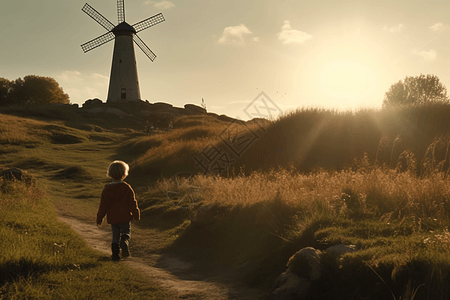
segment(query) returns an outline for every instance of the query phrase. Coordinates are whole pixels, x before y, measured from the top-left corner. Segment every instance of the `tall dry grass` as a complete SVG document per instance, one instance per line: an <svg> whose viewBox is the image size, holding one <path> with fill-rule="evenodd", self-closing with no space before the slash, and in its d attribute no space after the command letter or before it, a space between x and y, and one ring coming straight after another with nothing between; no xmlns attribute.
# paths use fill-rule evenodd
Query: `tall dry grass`
<svg viewBox="0 0 450 300"><path fill-rule="evenodd" d="M343 243L358 245L359 251L348 254L339 260L332 256L321 256L325 274L312 290L311 299L348 299L357 294L363 299L386 299L391 293L399 300L405 291L421 287L416 299L438 299L438 295L450 296L449 292L438 283L449 279L450 269L450 235L447 230L450 223L450 179L442 171L419 176L415 172L374 165L362 160L358 169L347 169L339 171L322 171L304 174L294 169L265 172L255 172L248 176L240 175L230 178L196 175L177 185L173 180L161 179L152 190L153 196L168 197L167 191L177 190L180 196L196 193L194 198L185 197L184 209L204 207L196 213L206 215L199 227L197 219L176 240L171 250L203 263L219 267L232 266L237 267L247 283L268 285L284 270L289 257L303 247L311 246L324 250L330 246ZM408 280L413 282L409 287L404 287Z"/></svg>
<svg viewBox="0 0 450 300"><path fill-rule="evenodd" d="M130 150L137 149L136 154L141 155L136 161L136 167L150 168L167 163L170 158L166 156L159 156L164 162L157 164L152 153L162 142L173 143L172 147L186 148L192 139L205 139L204 147L199 146L195 151L205 149L207 138L217 148L225 150L231 162L229 175L238 174L242 171L248 175L255 171L268 171L279 167L286 168L293 166L304 173L322 169L331 170L343 170L354 165L354 159L366 156L370 163L395 168L400 167L412 169L416 163L416 173L423 174L437 169L449 171L450 120L450 104L428 104L427 105L378 110L361 110L354 112L343 112L321 109L302 109L286 114L262 131L254 124L242 125L240 131L234 130L229 132L231 140L233 134L237 134L234 146L245 141L245 133L252 129L258 136L247 149L238 155L232 152L218 135L228 130L231 123L203 120L199 116L192 120L185 116L172 133L160 138L151 137L136 141ZM168 175L171 176L179 172L203 173L193 162L194 156L199 153L192 152L184 154L182 159L175 157L181 164L181 168ZM164 170L154 168L157 173ZM170 153L180 153L174 150Z"/></svg>
<svg viewBox="0 0 450 300"><path fill-rule="evenodd" d="M450 104L429 104L425 105L379 110L361 110L353 113L319 109L300 109L285 115L271 125L266 134L256 141L236 164L237 169L244 168L249 173L255 170L267 170L279 166L286 167L294 164L298 169L306 172L322 168L338 170L351 166L355 158L362 157L366 152L370 161L395 167L399 161L400 156L407 151L412 152L419 164L430 155L428 148L436 139L448 139L450 132ZM448 160L447 146L439 143L434 150L435 161ZM448 162L444 165L448 170Z"/></svg>
<svg viewBox="0 0 450 300"><path fill-rule="evenodd" d="M419 218L424 221L430 221L437 226L445 226L450 224L450 179L443 173L436 173L420 177L410 172L402 172L385 168L375 167L368 170L321 171L316 173L304 174L294 171L282 170L266 172L255 172L248 176L242 175L231 178L218 177L199 175L190 178L184 192L189 193L189 188L195 188L201 191L201 197L196 198L204 205L216 203L225 206L240 206L244 207L272 201L276 199L282 202L301 215L312 217L319 214L334 218L353 216L365 216L382 220L401 220L405 218ZM162 179L154 186L154 194L164 195L167 190L176 190L174 181L169 179Z"/></svg>
<svg viewBox="0 0 450 300"><path fill-rule="evenodd" d="M233 157L231 153L223 144L218 136L227 132L228 126L234 123L228 123L212 117L202 116L188 116L182 117L174 121L174 129L164 133L158 133L142 138L142 137L134 139L126 143L122 146L122 150L139 156L131 165L133 173L139 176L150 176L151 178L170 177L178 173L189 173L193 174L205 172L196 165L195 157L201 156L201 152L211 145L215 146L228 153L229 157ZM237 122L235 128L256 128L257 125L245 126Z"/></svg>
<svg viewBox="0 0 450 300"><path fill-rule="evenodd" d="M164 141L161 145L155 148L152 148L132 163L132 172L133 176L144 176L149 179L156 179L162 177L169 177L173 174L181 172L191 172L195 167L193 157L199 153L208 143L208 140L204 139L197 140L191 140L187 141L183 140L171 142Z"/></svg>

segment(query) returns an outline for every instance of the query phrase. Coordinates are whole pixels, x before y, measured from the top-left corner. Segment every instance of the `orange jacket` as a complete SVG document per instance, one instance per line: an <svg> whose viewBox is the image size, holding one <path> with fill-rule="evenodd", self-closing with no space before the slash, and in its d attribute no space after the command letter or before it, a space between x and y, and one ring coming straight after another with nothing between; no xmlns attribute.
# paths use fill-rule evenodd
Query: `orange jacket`
<svg viewBox="0 0 450 300"><path fill-rule="evenodd" d="M135 198L135 194L131 186L125 182L120 182L118 183L110 183L106 185L103 190L97 216L97 224L101 225L104 217L107 215L107 220L108 224L115 224L128 222L132 220L140 220L140 211L137 202Z"/></svg>

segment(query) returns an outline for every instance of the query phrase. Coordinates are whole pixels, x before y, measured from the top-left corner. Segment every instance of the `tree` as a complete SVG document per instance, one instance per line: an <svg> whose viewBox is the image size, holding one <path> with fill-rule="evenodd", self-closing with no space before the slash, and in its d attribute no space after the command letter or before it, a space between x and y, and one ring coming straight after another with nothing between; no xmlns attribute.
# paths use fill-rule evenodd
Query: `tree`
<svg viewBox="0 0 450 300"><path fill-rule="evenodd" d="M51 104L58 103L69 104L69 96L65 93L56 80L50 77L45 77L33 75L27 75L23 79L19 78L12 82L11 87L10 95L12 102L17 105L32 104Z"/></svg>
<svg viewBox="0 0 450 300"><path fill-rule="evenodd" d="M385 95L383 102L383 107L392 107L408 105L421 104L434 102L443 103L449 103L449 99L447 95L447 90L436 75L425 75L421 74L418 76L409 76L405 77L404 82L400 81L392 85Z"/></svg>
<svg viewBox="0 0 450 300"><path fill-rule="evenodd" d="M11 83L8 79L0 77L0 106L4 106L9 104L9 96L11 88Z"/></svg>

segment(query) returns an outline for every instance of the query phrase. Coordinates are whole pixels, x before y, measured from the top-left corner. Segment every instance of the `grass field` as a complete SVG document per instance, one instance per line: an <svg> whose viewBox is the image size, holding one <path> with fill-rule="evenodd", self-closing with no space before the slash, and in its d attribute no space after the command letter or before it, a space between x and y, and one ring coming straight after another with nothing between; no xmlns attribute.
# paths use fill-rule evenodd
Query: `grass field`
<svg viewBox="0 0 450 300"><path fill-rule="evenodd" d="M338 259L325 254L321 258L326 274L311 286L309 299L448 299L450 291L446 284L450 274L450 183L448 177L450 127L447 120L449 106L425 106L385 111L362 111L354 113L340 113L322 110L300 110L284 116L262 131L252 126L259 137L240 157L236 157L234 176L223 177L199 175L193 157L210 144L221 146L224 141L218 138L228 127L227 122L203 117L184 117L175 122L175 128L170 132L146 136L135 127L123 128L110 125L107 121L71 116L70 120L0 115L1 148L0 165L23 168L36 177L38 187L45 191L59 213L92 222L95 218L99 194L107 179L104 171L111 160L120 159L129 162L131 167L129 182L135 187L142 212L142 221L136 225L136 238L142 237L142 248L137 250L137 254L149 251L176 254L194 263L200 270L213 267L217 270L234 272L237 279L250 285L261 286L269 292L277 276L286 269L286 264L292 255L303 247L314 247L321 250L336 244L356 245L359 250ZM27 276L22 274L5 286L10 288L12 283L26 285ZM158 239L153 243L144 241L148 232L157 233ZM208 218L202 220L198 215L205 212ZM243 131L247 126L238 124ZM178 173L186 177L173 177Z"/></svg>
<svg viewBox="0 0 450 300"><path fill-rule="evenodd" d="M2 255L0 257L0 299L153 299L164 299L169 295L157 288L157 284L143 278L122 264L111 264L109 256L102 254L89 248L81 236L76 235L68 226L58 221L57 214L46 193L35 187L28 187L23 183L16 181L0 181L1 188L0 197L0 230Z"/></svg>

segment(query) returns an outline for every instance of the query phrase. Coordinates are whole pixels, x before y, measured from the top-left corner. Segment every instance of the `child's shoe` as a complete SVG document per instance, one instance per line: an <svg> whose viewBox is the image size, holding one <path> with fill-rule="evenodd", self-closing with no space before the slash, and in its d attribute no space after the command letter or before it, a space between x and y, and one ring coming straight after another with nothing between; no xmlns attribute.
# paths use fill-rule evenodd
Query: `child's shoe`
<svg viewBox="0 0 450 300"><path fill-rule="evenodd" d="M120 247L122 250L122 255L123 257L127 257L130 256L129 249L129 236L127 235L122 235L121 238L120 243Z"/></svg>
<svg viewBox="0 0 450 300"><path fill-rule="evenodd" d="M119 251L120 253L120 248L118 243L113 243L111 244L112 254L112 260L114 261L118 261L120 260Z"/></svg>

